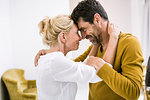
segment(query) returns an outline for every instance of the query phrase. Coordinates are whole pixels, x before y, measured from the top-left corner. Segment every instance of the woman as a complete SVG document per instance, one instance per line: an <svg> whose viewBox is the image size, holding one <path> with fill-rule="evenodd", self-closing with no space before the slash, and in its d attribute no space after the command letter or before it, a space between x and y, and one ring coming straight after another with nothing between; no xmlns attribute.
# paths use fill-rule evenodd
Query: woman
<svg viewBox="0 0 150 100"><path fill-rule="evenodd" d="M91 83L97 82L102 80L96 75L96 69L92 67L84 64L80 62L75 62L66 58L66 54L70 51L77 50L79 46L79 42L82 38L79 36L77 27L73 22L69 16L65 15L61 15L51 19L47 18L43 20L39 23L40 30L40 34L44 35L43 36L43 41L46 45L50 47L47 51L46 55L41 56L38 62L38 68L37 66L38 75L37 82L38 100L74 100L77 90L77 82L93 82ZM96 54L98 46L94 46L90 54L91 56ZM105 56L110 54L114 55L115 53L115 49L110 51L106 49L106 53ZM115 36L115 35L111 34L116 32L111 30L113 30L110 26L109 30L111 31L110 38ZM117 43L112 45L116 48ZM108 46L112 43L111 42L110 40ZM111 53L113 50L113 54ZM104 58L104 60L108 60ZM115 60L111 58L110 58L110 59Z"/></svg>

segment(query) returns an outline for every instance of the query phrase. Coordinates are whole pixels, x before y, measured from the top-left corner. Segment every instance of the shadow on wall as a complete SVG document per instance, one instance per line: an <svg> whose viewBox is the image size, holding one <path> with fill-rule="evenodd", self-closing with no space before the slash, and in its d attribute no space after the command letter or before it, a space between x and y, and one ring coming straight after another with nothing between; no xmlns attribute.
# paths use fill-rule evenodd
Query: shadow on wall
<svg viewBox="0 0 150 100"><path fill-rule="evenodd" d="M1 97L2 95L1 100L10 100L9 96L8 91L2 79L0 79L1 92Z"/></svg>

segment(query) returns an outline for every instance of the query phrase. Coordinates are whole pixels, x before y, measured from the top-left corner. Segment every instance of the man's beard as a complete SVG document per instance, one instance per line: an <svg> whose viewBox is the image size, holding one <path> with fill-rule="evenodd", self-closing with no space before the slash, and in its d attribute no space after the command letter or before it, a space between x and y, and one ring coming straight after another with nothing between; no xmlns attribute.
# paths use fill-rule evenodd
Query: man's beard
<svg viewBox="0 0 150 100"><path fill-rule="evenodd" d="M102 39L102 35L100 34L102 33L98 34L97 38L93 33L93 40L91 41L93 45L97 45L102 43L100 42L104 41Z"/></svg>
<svg viewBox="0 0 150 100"><path fill-rule="evenodd" d="M95 45L101 44L102 40L103 42L102 35L102 31L99 27L98 28L95 24L94 27L93 27L95 31L95 34L93 34L93 39L92 44ZM97 32L97 36L95 35Z"/></svg>

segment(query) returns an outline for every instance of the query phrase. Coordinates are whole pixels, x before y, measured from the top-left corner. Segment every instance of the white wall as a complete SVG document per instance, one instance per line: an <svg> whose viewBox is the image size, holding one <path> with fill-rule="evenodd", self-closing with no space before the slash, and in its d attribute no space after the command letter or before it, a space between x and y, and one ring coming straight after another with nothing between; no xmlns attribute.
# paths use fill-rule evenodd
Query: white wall
<svg viewBox="0 0 150 100"><path fill-rule="evenodd" d="M41 48L45 48L45 46L43 46L42 39L42 38L39 34L38 24L39 22L40 21L47 16L53 17L59 14L68 14L69 12L69 1L67 0L25 0L10 0L11 24L12 31L11 35L13 43L13 65L19 68L25 69L26 73L25 72L25 77L28 79L34 79L34 73L33 75L34 65L34 58L36 54Z"/></svg>
<svg viewBox="0 0 150 100"><path fill-rule="evenodd" d="M4 72L8 69L12 67L12 48L10 32L10 9L9 2L10 4L9 0L0 0L0 14L1 12L0 17L0 79L1 79L1 77ZM3 87L1 81L1 80L0 81L0 100L2 100L4 97Z"/></svg>
<svg viewBox="0 0 150 100"><path fill-rule="evenodd" d="M0 53L1 53L0 60L0 77L7 69L14 68L18 68L25 69L25 77L28 79L35 79L34 70L34 58L36 53L42 48L46 48L42 43L42 38L39 34L38 23L46 16L54 17L55 16L59 14L69 14L69 1L67 0L0 0L0 48L1 46ZM0 83L0 100L3 100L3 95L1 89L2 89L1 85L1 81Z"/></svg>
<svg viewBox="0 0 150 100"><path fill-rule="evenodd" d="M135 33L135 34L138 38L141 44L143 52L144 61L143 65L147 65L148 58L147 57L149 56L146 51L147 47L146 48L145 50L145 46L147 46L144 42L147 42L143 39L145 39L145 37L148 37L144 35L144 19L145 15L144 17L145 13L145 0L131 0L131 2L132 10L131 8L132 14L132 32Z"/></svg>
<svg viewBox="0 0 150 100"><path fill-rule="evenodd" d="M131 15L131 21L132 33L138 37L138 38L142 45L142 38L141 37L143 36L144 28L144 12L145 0L131 0L131 13L132 17Z"/></svg>
<svg viewBox="0 0 150 100"><path fill-rule="evenodd" d="M123 32L131 32L131 10L130 1L132 0L99 0L103 6L107 13L110 21L115 23L115 24L120 27Z"/></svg>

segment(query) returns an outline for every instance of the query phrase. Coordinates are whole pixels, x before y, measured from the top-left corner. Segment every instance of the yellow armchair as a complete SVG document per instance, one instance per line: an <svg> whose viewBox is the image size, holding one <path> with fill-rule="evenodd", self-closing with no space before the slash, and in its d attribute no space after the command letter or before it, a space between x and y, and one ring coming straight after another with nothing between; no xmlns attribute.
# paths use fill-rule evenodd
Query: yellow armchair
<svg viewBox="0 0 150 100"><path fill-rule="evenodd" d="M10 100L37 100L37 91L36 84L36 80L26 80L24 77L24 70L20 69L10 69L6 71L2 76L2 80L3 80L5 85L6 85L10 98Z"/></svg>

